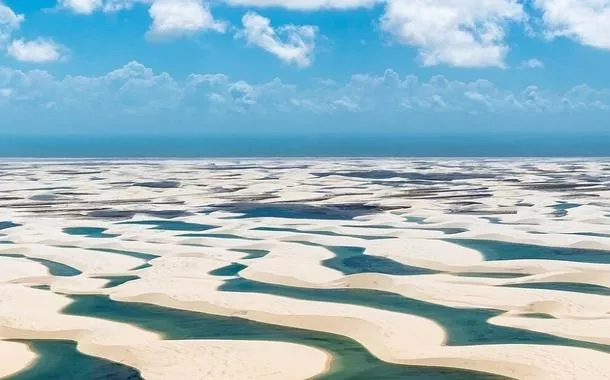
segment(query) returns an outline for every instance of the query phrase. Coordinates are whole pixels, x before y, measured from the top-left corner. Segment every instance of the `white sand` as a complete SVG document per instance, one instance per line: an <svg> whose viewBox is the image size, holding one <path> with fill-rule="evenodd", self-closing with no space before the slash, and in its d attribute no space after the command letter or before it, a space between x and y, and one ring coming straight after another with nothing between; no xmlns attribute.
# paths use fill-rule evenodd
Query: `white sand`
<svg viewBox="0 0 610 380"><path fill-rule="evenodd" d="M37 357L37 355L31 351L27 345L22 343L0 341L0 356L2 359L0 362L0 378L6 378L14 374L23 370L33 364Z"/></svg>
<svg viewBox="0 0 610 380"><path fill-rule="evenodd" d="M11 306L0 308L0 339L45 339L77 341L79 350L87 354L101 357L139 369L147 379L162 379L182 374L188 378L199 379L219 378L224 379L250 378L281 379L303 379L324 372L329 360L328 355L320 350L295 344L271 342L216 341L164 341L159 335L125 324L94 318L62 315L60 310L70 303L68 299L50 292L31 289L16 285L2 285L0 289L2 303ZM10 363L2 363L0 370L2 376L25 369L36 358L25 345L11 344L0 341L0 349L3 354L11 350L6 356L15 359ZM280 356L287 358L299 358L294 361L278 360Z"/></svg>
<svg viewBox="0 0 610 380"><path fill-rule="evenodd" d="M68 165L61 161L36 164L8 162L0 189L20 200L0 200L1 218L24 226L0 230L0 241L15 243L0 245L0 254L19 254L26 258L0 257L0 356L10 355L11 361L0 364L0 378L28 366L36 357L24 344L8 343L6 339L61 339L77 341L80 351L139 368L145 378L298 379L311 377L324 371L331 358L319 349L279 342L235 341L172 341L130 325L93 318L68 316L60 312L71 300L59 294L108 294L120 302L141 302L341 335L354 339L380 358L393 363L452 367L483 371L520 379L609 379L606 367L610 354L573 347L507 344L445 347L445 330L435 322L419 316L345 304L300 300L264 294L225 292L217 290L226 279L209 273L237 262L248 267L238 274L245 279L287 286L324 289L353 288L380 290L455 308L486 308L500 310L488 323L539 332L586 342L610 345L610 297L579 292L505 287L512 284L563 282L610 287L610 264L528 259L487 262L479 252L441 239L483 239L548 246L609 251L610 193L603 185L569 187L586 184L586 178L607 178L610 163L602 161L542 160L444 160L372 160L235 161L231 160L91 163ZM445 273L409 276L369 273L348 276L323 264L334 254L323 246L363 247L363 254ZM238 218L238 211L210 206L234 202L305 204L325 210L309 219L269 218ZM204 232L153 229L150 225L116 224L117 220L89 216L90 212L136 212L133 221L157 220L161 217L146 212L163 210L182 213L174 220L216 226ZM45 266L27 258L51 260L84 272L76 277L52 276ZM102 239L65 234L67 227L95 227L120 236ZM108 281L97 276L136 275L142 278L111 289L104 288ZM384 178L345 177L341 172L364 172L372 170L396 171ZM457 276L458 272L520 273L523 277L510 278ZM160 181L169 178L179 181L178 188L146 188L130 184ZM152 267L138 269L148 260L95 249L114 249L158 256L147 263ZM246 259L244 248L269 251L264 258ZM572 202L582 205L556 215L558 202ZM192 233L234 235L238 238L181 236ZM348 213L351 219L324 219L324 213ZM428 182L409 181L411 173L436 178ZM437 228L459 228L467 231L449 236ZM256 230L260 227L295 229L301 232ZM379 208L358 215L356 205ZM52 291L32 290L28 285L49 285ZM546 313L554 319L524 317L533 313ZM464 174L476 176L441 179ZM81 170L98 174L77 174Z"/></svg>

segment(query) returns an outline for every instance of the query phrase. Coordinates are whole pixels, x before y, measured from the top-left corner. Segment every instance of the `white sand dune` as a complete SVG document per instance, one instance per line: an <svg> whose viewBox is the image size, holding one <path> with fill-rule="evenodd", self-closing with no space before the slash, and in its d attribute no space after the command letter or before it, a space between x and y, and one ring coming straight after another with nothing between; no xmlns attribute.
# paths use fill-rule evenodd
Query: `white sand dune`
<svg viewBox="0 0 610 380"><path fill-rule="evenodd" d="M12 375L25 369L34 363L37 357L37 355L31 351L27 345L22 343L0 341L0 356L2 359L0 362L0 378L7 378Z"/></svg>
<svg viewBox="0 0 610 380"><path fill-rule="evenodd" d="M144 260L115 253L107 252L95 252L89 251L79 248L68 248L48 246L37 244L24 244L4 249L0 248L0 254L21 254L28 257L53 261L64 264L87 274L94 273L110 273L127 271L145 263Z"/></svg>
<svg viewBox="0 0 610 380"><path fill-rule="evenodd" d="M92 317L67 315L61 311L72 302L66 295L100 295L121 302L142 302L173 308L340 335L355 340L380 359L395 364L437 366L481 371L518 379L607 379L610 354L592 349L555 345L513 344L446 346L446 327L413 312L401 313L344 303L294 299L271 294L228 292L218 288L236 278L296 288L379 290L419 301L460 309L478 308L498 310L487 324L543 333L580 342L610 346L610 299L602 288L610 286L610 263L530 259L487 261L482 253L445 239L473 239L590 250L603 262L610 251L610 191L607 187L610 162L599 160L382 160L258 160L69 162L6 162L0 190L12 196L0 199L0 222L20 225L0 224L0 256L0 275L0 357L0 377L6 377L31 365L38 357L24 344L7 341L13 339L55 339L75 341L82 352L137 368L146 379L306 379L324 372L333 362L329 354L317 348L274 341L172 340L135 326ZM347 275L327 264L337 246L362 249L361 259L340 263L358 274ZM99 228L114 238L68 234L73 227ZM80 275L65 277L43 265L45 260L81 271ZM572 291L513 287L509 285L568 283ZM151 224L122 224L126 221L166 221L169 216L175 228L156 228ZM136 279L109 289L107 276L128 276ZM179 223L195 223L211 227L192 228ZM48 285L50 290L32 289L32 285ZM268 217L255 213L264 206ZM579 285L598 285L580 291Z"/></svg>
<svg viewBox="0 0 610 380"><path fill-rule="evenodd" d="M248 378L279 379L296 379L309 378L325 371L330 359L326 353L317 349L295 344L274 342L217 341L211 340L175 341L162 340L161 336L129 325L95 318L63 315L60 310L72 302L65 297L48 292L12 285L2 285L0 289L1 300L12 307L0 309L0 339L42 340L68 340L77 342L79 350L86 354L100 357L139 369L146 379L163 379L182 374L188 378L199 379L219 378L224 379ZM0 377L23 370L35 360L36 356L24 345L0 341L3 358L12 358L11 363L2 363ZM278 355L288 358L299 358L292 362L277 360ZM26 305L37 305L34 310Z"/></svg>
<svg viewBox="0 0 610 380"><path fill-rule="evenodd" d="M379 311L365 307L309 301L300 301L271 295L216 292L209 289L210 294L202 294L201 289L214 283L191 280L175 279L162 285L150 282L134 281L112 294L113 299L132 302L144 302L174 308L231 316L262 322L329 332L350 337L361 343L374 354L384 360L395 363L453 367L488 372L516 378L572 378L582 365L592 375L603 374L604 363L610 355L587 349L571 348L569 352L558 346L504 345L490 350L489 346L443 347L444 334L442 329L433 322L420 317L390 312ZM561 362L560 357L569 357L568 364L559 369L555 368ZM605 326L597 326L588 326L588 330ZM523 324L525 328L537 329Z"/></svg>
<svg viewBox="0 0 610 380"><path fill-rule="evenodd" d="M186 341L164 341L113 348L109 354L117 359L125 360L124 363L140 369L144 379L161 380L170 378L231 380L236 379L292 380L310 378L326 371L330 358L325 352L301 345L280 342L256 341L190 340ZM291 358L291 361L277 360L280 358Z"/></svg>

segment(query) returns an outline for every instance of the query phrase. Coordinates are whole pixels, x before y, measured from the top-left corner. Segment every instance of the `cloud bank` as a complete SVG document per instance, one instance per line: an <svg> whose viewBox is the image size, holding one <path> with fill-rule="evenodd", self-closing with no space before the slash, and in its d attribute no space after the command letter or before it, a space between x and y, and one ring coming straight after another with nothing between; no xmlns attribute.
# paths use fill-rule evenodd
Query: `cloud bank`
<svg viewBox="0 0 610 380"><path fill-rule="evenodd" d="M133 62L100 77L70 76L58 78L42 70L23 71L0 67L0 108L6 113L23 112L27 110L41 110L55 114L70 114L74 112L125 114L151 114L175 112L205 117L210 114L264 114L287 113L332 114L338 113L407 115L416 112L484 114L497 113L558 113L585 110L610 111L610 89L595 89L585 85L579 85L564 93L558 93L532 86L515 91L499 88L487 80L464 82L437 76L425 80L412 75L402 76L390 69L380 74L357 74L344 84L321 80L315 87L302 88L277 79L264 83L250 83L220 74L193 74L179 81L167 73L156 73L151 69L137 62Z"/></svg>

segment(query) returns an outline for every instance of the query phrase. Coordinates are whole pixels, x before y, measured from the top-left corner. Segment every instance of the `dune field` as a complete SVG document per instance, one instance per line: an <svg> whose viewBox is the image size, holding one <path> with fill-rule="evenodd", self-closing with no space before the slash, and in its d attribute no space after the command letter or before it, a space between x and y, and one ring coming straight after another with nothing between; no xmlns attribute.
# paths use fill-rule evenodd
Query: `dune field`
<svg viewBox="0 0 610 380"><path fill-rule="evenodd" d="M573 159L439 160L430 159L220 160L174 160L2 161L0 169L0 378L17 379L414 379L610 379L610 161Z"/></svg>

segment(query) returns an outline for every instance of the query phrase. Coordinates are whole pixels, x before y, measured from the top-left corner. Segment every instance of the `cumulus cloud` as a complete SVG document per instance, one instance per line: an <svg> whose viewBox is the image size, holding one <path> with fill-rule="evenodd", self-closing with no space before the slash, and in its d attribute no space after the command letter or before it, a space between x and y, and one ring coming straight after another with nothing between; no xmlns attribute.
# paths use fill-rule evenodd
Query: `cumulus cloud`
<svg viewBox="0 0 610 380"><path fill-rule="evenodd" d="M26 41L22 39L15 39L9 44L12 34L20 28L21 24L24 20L24 16L17 14L0 0L0 48L4 49L8 55L22 62L41 63L55 61L61 58L63 53L68 50L50 39L39 38L31 41ZM7 89L2 88L6 94Z"/></svg>
<svg viewBox="0 0 610 380"><path fill-rule="evenodd" d="M294 10L308 10L310 11L328 9L346 10L360 8L369 8L377 4L385 2L387 0L217 0L218 2L226 4L230 6L245 7L273 7ZM58 0L61 7L83 14L88 14L99 9L109 12L131 9L136 3L152 3L156 0Z"/></svg>
<svg viewBox="0 0 610 380"><path fill-rule="evenodd" d="M484 106L490 109L491 110L493 110L494 105L493 104L493 99L492 99L488 96L482 94L478 92L468 91L464 93L464 96L468 99L474 102Z"/></svg>
<svg viewBox="0 0 610 380"><path fill-rule="evenodd" d="M505 67L505 59L509 49L505 43L506 25L510 23L524 21L525 15L521 4L514 0L389 0L381 20L381 28L392 35L398 42L415 47L419 50L419 56L423 64L427 66L446 64L461 67L483 67L490 66Z"/></svg>
<svg viewBox="0 0 610 380"><path fill-rule="evenodd" d="M146 4L150 5L155 0L57 0L58 8L70 11L76 14L83 15L90 15L97 11L101 11L109 13L132 9L137 4Z"/></svg>
<svg viewBox="0 0 610 380"><path fill-rule="evenodd" d="M164 39L190 35L209 30L223 33L226 29L226 25L222 22L215 20L208 7L202 0L155 0L149 10L149 13L152 19L152 25L148 33L149 37L155 39Z"/></svg>
<svg viewBox="0 0 610 380"><path fill-rule="evenodd" d="M373 7L380 4L386 8L379 21L380 29L386 32L396 42L417 48L420 62L426 66L445 64L458 67L506 67L506 58L510 49L506 38L510 27L524 27L532 35L542 34L549 39L564 37L585 45L610 50L610 0L57 0L59 7L84 15L97 11L114 12L133 8L137 4L144 4L149 7L152 23L147 35L150 39L167 39L209 31L224 32L227 28L226 23L215 19L210 11L210 4L223 4L231 7L258 8L279 8L298 11L347 10ZM310 26L301 27L295 26L274 29L264 17L249 13L251 42L284 60L302 66L309 66L311 59L316 29ZM0 0L0 39L8 40L11 33L23 19L2 4ZM523 68L534 61L523 61Z"/></svg>
<svg viewBox="0 0 610 380"><path fill-rule="evenodd" d="M102 8L104 12L117 12L132 9L135 5L139 3L144 4L150 4L153 0L106 0Z"/></svg>
<svg viewBox="0 0 610 380"><path fill-rule="evenodd" d="M238 35L246 39L249 44L257 46L274 55L286 63L293 63L300 67L306 67L311 65L315 47L315 42L318 30L316 27L307 25L303 26L291 25L282 26L275 29L271 26L270 20L254 12L249 12L242 17L243 29Z"/></svg>
<svg viewBox="0 0 610 380"><path fill-rule="evenodd" d="M66 9L78 14L88 15L91 14L102 7L103 3L102 0L58 0L59 7Z"/></svg>
<svg viewBox="0 0 610 380"><path fill-rule="evenodd" d="M535 0L534 3L542 12L542 21L545 28L545 33L548 38L565 37L572 39L582 44L604 49L610 49L610 1L606 0Z"/></svg>
<svg viewBox="0 0 610 380"><path fill-rule="evenodd" d="M607 111L610 111L610 89L597 90L587 85L583 84L574 87L567 92L562 99L563 102L572 109L585 109L596 108Z"/></svg>
<svg viewBox="0 0 610 380"><path fill-rule="evenodd" d="M518 68L523 69L537 69L544 68L544 63L540 60L536 58L531 58L521 62L518 66Z"/></svg>
<svg viewBox="0 0 610 380"><path fill-rule="evenodd" d="M24 19L24 16L16 14L12 9L5 5L0 0L0 45L4 42L9 39L12 33L19 28Z"/></svg>
<svg viewBox="0 0 610 380"><path fill-rule="evenodd" d="M295 10L306 10L337 9L342 10L367 7L366 8L385 1L386 0L220 0L226 3L235 6L269 7L276 7Z"/></svg>
<svg viewBox="0 0 610 380"><path fill-rule="evenodd" d="M585 85L577 86L565 93L558 93L531 85L517 91L499 88L489 81L483 79L468 82L452 80L443 76L435 76L425 82L413 75L402 76L390 69L380 74L356 74L347 81L330 86L322 84L302 88L276 79L263 83L253 83L231 78L223 74L194 74L181 81L166 73L158 73L135 61L124 66L99 77L83 76L69 76L58 78L43 70L23 71L0 67L0 110L5 114L29 115L49 112L69 118L77 114L89 117L93 113L106 116L113 115L120 118L126 115L148 116L189 115L197 119L203 119L210 115L271 115L279 113L327 115L341 113L376 116L391 115L396 119L413 112L422 113L444 112L473 113L559 113L586 110L604 112L610 111L610 89L596 89Z"/></svg>
<svg viewBox="0 0 610 380"><path fill-rule="evenodd" d="M22 62L39 63L44 63L56 61L61 59L66 50L65 48L51 40L40 38L31 41L19 40L14 40L8 47L7 51L9 55Z"/></svg>
<svg viewBox="0 0 610 380"><path fill-rule="evenodd" d="M153 40L171 39L187 35L192 35L206 31L226 32L226 24L215 19L211 13L207 1L203 0L58 0L58 6L78 14L87 15L99 10L108 13L130 10L137 4L149 5L149 14L152 20L151 25L147 33L147 37Z"/></svg>

